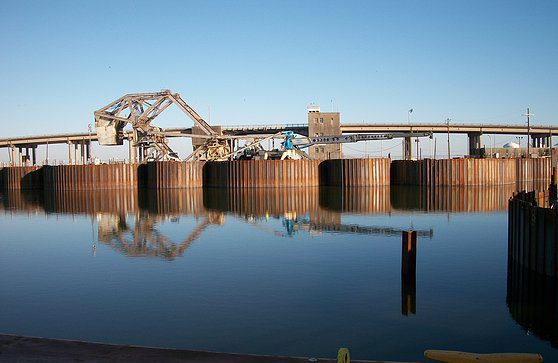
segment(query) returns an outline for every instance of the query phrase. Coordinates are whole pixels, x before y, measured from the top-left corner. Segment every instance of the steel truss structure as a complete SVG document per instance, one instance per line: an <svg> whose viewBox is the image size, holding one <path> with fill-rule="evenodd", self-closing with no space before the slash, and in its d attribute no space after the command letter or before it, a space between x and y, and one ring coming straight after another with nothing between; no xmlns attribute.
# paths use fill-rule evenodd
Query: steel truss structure
<svg viewBox="0 0 558 363"><path fill-rule="evenodd" d="M226 160L226 155L230 155L231 151L230 142L215 131L177 94L169 90L153 93L146 93L128 94L94 112L95 124L99 142L103 145L122 145L124 138L124 126L131 124L133 131L133 146L138 147L146 153L150 160L180 160L177 154L168 146L164 131L150 123L167 108L173 104L177 105L185 114L193 120L194 124L203 133L199 135L182 135L207 139L201 146L197 147L187 160Z"/></svg>

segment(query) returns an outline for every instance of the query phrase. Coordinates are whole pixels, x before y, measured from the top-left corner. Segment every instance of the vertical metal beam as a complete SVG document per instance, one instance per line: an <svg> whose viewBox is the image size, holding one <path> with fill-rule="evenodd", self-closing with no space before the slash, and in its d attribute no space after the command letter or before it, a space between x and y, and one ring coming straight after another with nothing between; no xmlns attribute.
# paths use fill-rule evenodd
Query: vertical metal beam
<svg viewBox="0 0 558 363"><path fill-rule="evenodd" d="M16 165L15 152L15 146L13 145L11 145L11 166L15 166Z"/></svg>
<svg viewBox="0 0 558 363"><path fill-rule="evenodd" d="M78 143L75 143L74 146L74 164L77 165L79 164L78 153Z"/></svg>
<svg viewBox="0 0 558 363"><path fill-rule="evenodd" d="M403 154L404 160L411 160L412 158L412 146L411 137L406 137L404 138L403 147Z"/></svg>
<svg viewBox="0 0 558 363"><path fill-rule="evenodd" d="M83 139L82 138L80 147L81 149L81 163L84 164L85 164L85 140Z"/></svg>
<svg viewBox="0 0 558 363"><path fill-rule="evenodd" d="M129 150L129 162L131 165L134 161L133 152L133 142L131 138L128 138Z"/></svg>

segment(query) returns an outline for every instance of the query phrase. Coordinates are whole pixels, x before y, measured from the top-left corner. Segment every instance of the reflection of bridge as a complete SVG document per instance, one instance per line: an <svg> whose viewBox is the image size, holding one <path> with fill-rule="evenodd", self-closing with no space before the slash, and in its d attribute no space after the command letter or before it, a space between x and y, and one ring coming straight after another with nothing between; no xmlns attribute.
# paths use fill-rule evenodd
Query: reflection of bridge
<svg viewBox="0 0 558 363"><path fill-rule="evenodd" d="M306 230L310 232L326 232L350 234L379 235L400 237L404 229L391 227L373 226L367 226L352 224L330 223L317 223L307 219L300 219L294 224L295 230ZM417 236L432 238L433 234L433 229L428 230L423 230L417 231Z"/></svg>
<svg viewBox="0 0 558 363"><path fill-rule="evenodd" d="M157 229L156 225L161 223L165 217L143 213L136 214L133 228L129 227L126 222L126 217L117 215L101 214L97 216L98 228L98 240L127 255L133 257L156 257L170 260L183 255L187 248L197 239L209 224L223 225L224 221L224 214L208 212L205 216L202 222L198 224L194 230L179 243L175 243L170 240Z"/></svg>

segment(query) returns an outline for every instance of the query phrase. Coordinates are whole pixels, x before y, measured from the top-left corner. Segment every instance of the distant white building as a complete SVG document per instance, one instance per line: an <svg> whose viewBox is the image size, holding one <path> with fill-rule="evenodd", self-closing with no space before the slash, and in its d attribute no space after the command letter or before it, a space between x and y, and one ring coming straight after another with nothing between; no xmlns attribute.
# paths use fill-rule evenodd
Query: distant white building
<svg viewBox="0 0 558 363"><path fill-rule="evenodd" d="M516 143L512 142L508 143L507 143L503 145L503 148L520 148L520 145Z"/></svg>

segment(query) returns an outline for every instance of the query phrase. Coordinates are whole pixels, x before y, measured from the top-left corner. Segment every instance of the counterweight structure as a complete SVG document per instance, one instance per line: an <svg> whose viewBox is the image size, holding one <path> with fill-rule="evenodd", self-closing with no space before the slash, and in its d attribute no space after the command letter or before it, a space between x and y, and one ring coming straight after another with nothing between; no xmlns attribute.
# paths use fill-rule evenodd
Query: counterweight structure
<svg viewBox="0 0 558 363"><path fill-rule="evenodd" d="M146 151L148 158L152 160L180 160L177 155L169 146L166 141L164 130L151 124L154 119L172 104L176 105L189 117L193 120L194 124L202 131L202 135L195 135L196 138L206 138L206 142L197 148L187 159L194 160L226 160L225 156L231 153L229 144L226 139L219 136L178 94L169 90L153 93L147 93L127 94L106 106L94 112L96 130L100 145L122 145L124 138L124 126L131 124L133 131L133 145Z"/></svg>

